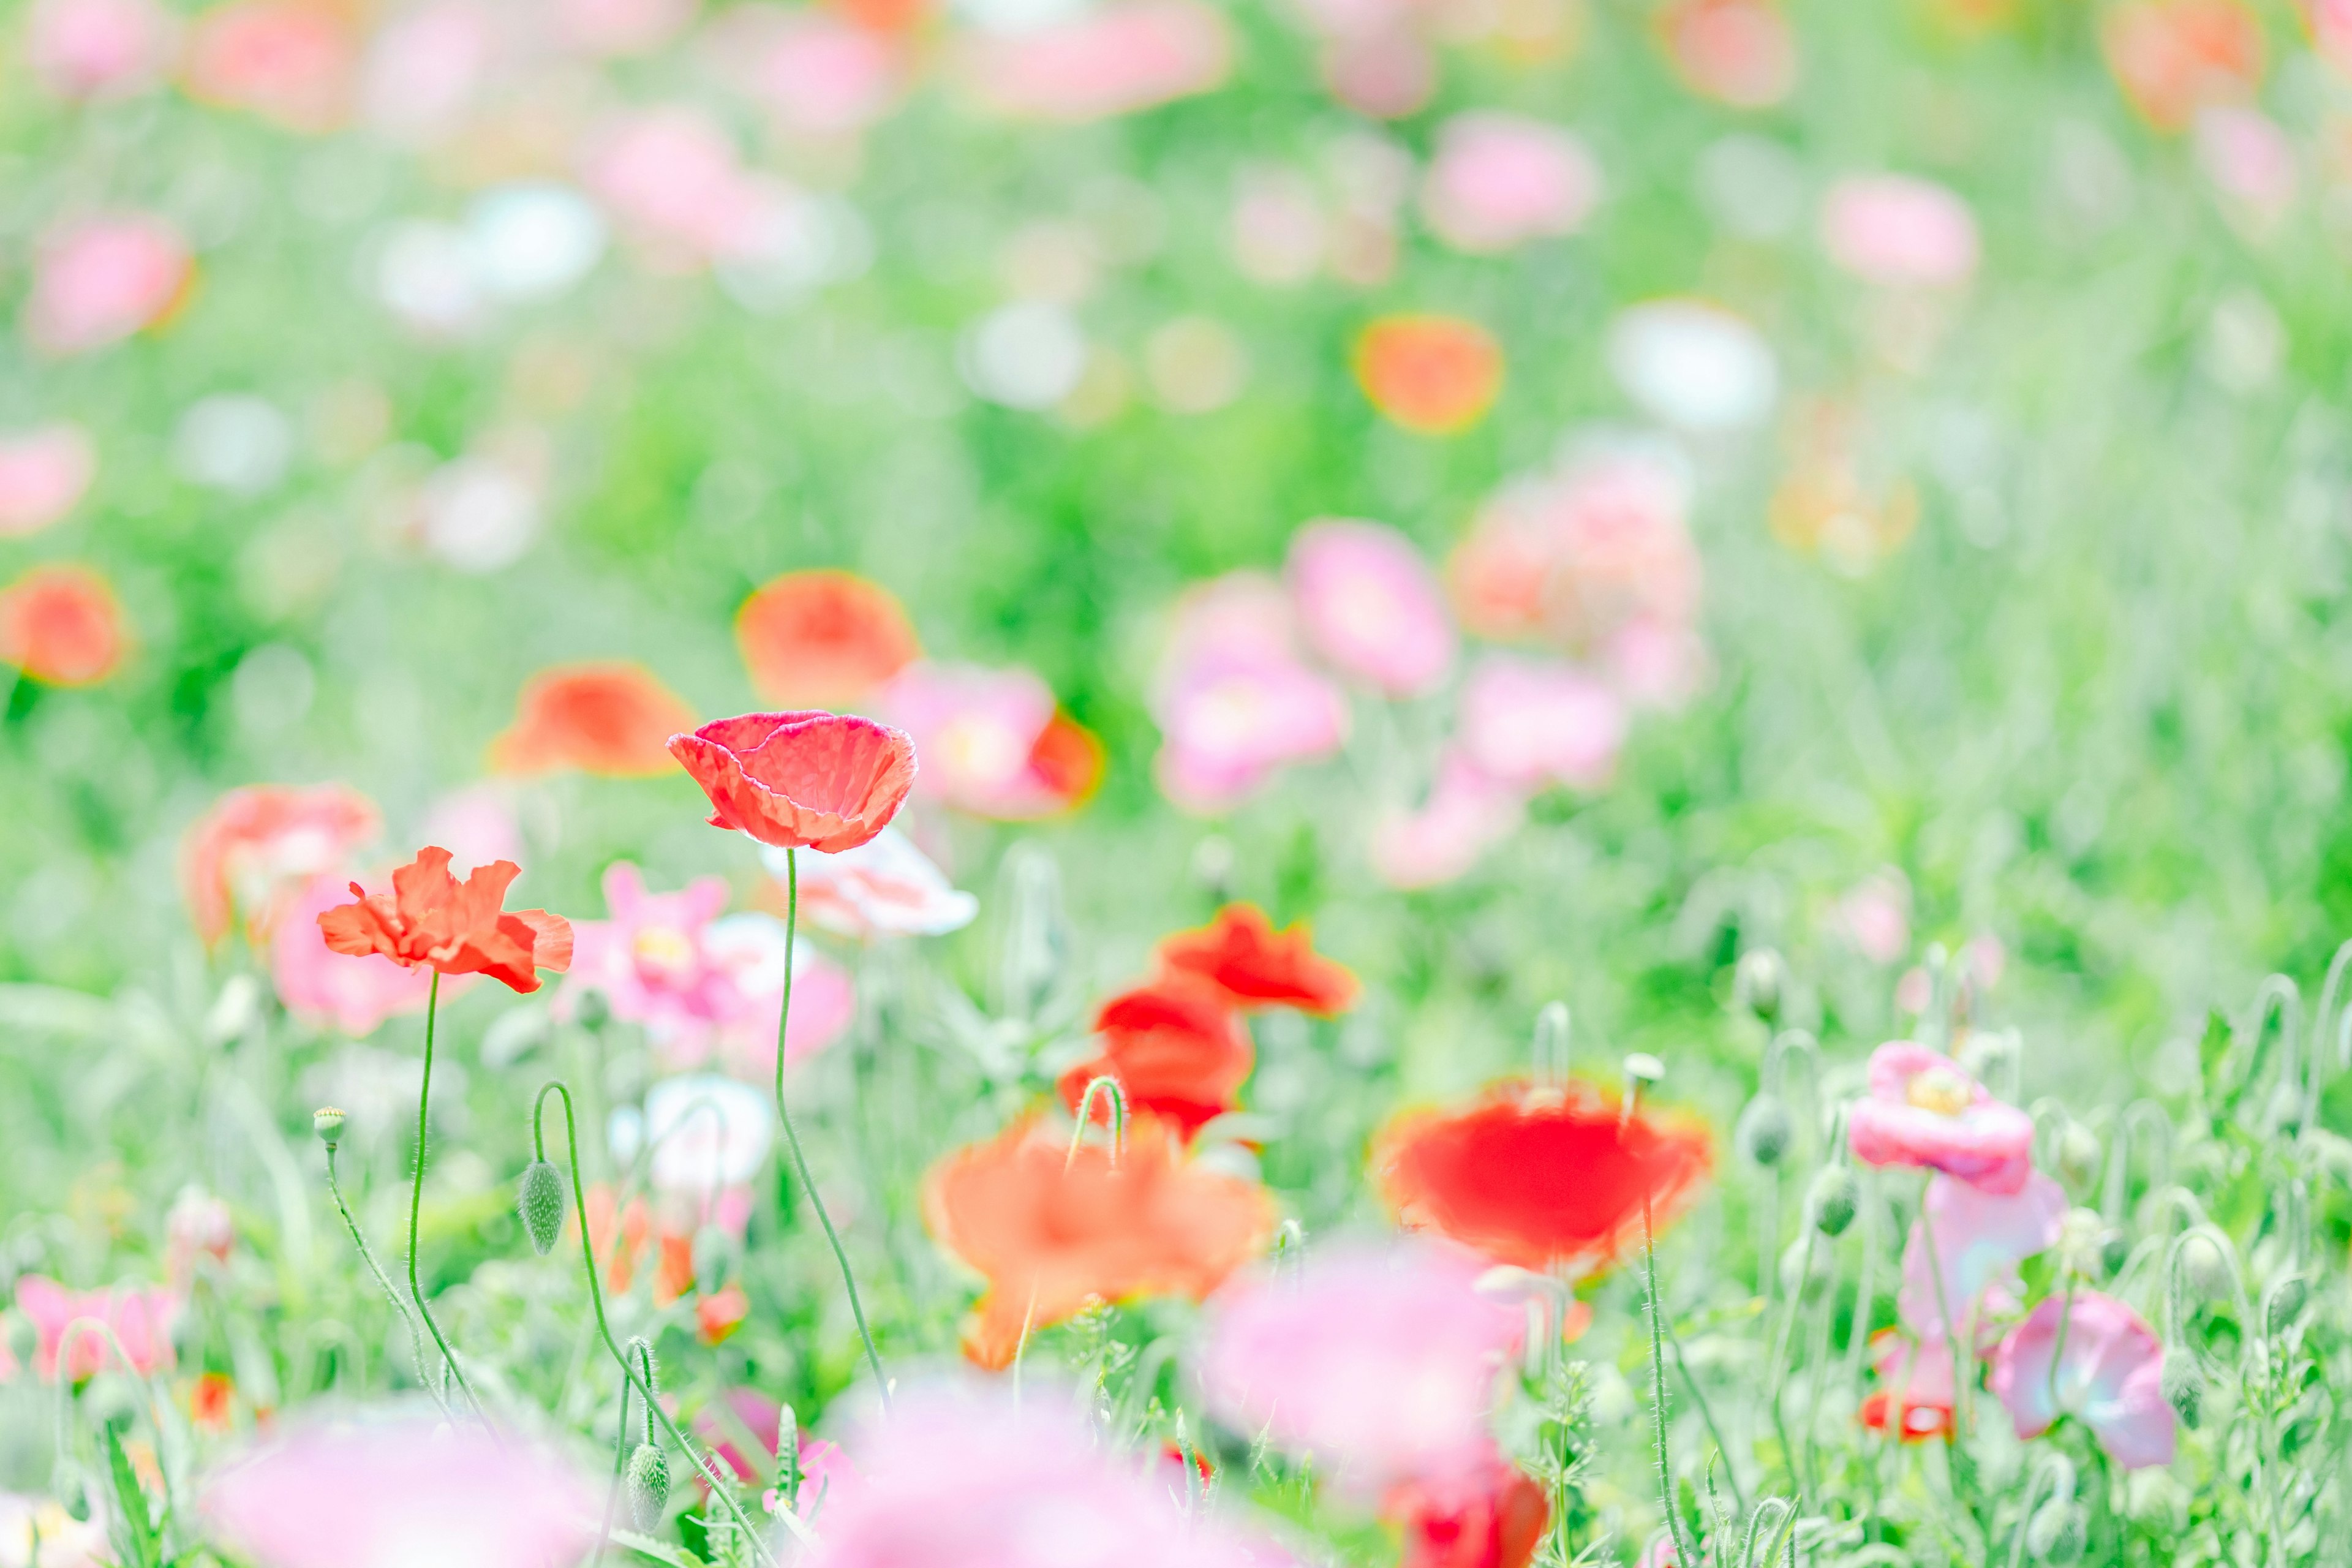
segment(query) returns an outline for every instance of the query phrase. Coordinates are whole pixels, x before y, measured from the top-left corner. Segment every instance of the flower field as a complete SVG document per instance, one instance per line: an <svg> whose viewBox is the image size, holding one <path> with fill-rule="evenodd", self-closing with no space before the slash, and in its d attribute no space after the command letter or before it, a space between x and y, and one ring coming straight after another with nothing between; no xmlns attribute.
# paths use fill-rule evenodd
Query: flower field
<svg viewBox="0 0 2352 1568"><path fill-rule="evenodd" d="M2296 0L21 0L0 33L0 1568L1519 1568L1913 1564L2352 1565L2352 816L2351 6Z"/></svg>

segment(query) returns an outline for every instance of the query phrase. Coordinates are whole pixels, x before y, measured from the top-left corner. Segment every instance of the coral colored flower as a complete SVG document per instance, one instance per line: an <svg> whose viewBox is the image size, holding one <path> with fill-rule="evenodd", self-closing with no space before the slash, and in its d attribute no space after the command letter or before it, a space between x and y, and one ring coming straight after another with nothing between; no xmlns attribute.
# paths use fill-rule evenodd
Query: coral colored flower
<svg viewBox="0 0 2352 1568"><path fill-rule="evenodd" d="M0 436L0 537L20 537L38 531L67 517L85 494L96 473L96 448L86 428L68 421L60 421Z"/></svg>
<svg viewBox="0 0 2352 1568"><path fill-rule="evenodd" d="M1921 1045L1898 1041L1881 1045L1869 1058L1869 1096L1855 1102L1849 1116L1849 1141L1854 1156L1868 1164L1933 1168L1993 1194L2012 1194L2023 1189L2030 1176L2033 1123L2025 1111L1998 1100L1948 1056Z"/></svg>
<svg viewBox="0 0 2352 1568"><path fill-rule="evenodd" d="M1951 288L1966 283L1977 269L1979 247L1976 221L1966 202L1944 186L1908 175L1849 176L1835 183L1824 196L1821 216L1821 240L1832 263L1866 282L1895 288Z"/></svg>
<svg viewBox="0 0 2352 1568"><path fill-rule="evenodd" d="M292 132L315 134L335 129L348 111L356 61L356 42L339 8L315 0L232 0L202 14L193 26L184 79L190 94L202 101L247 110Z"/></svg>
<svg viewBox="0 0 2352 1568"><path fill-rule="evenodd" d="M1399 1524L1405 1539L1400 1568L1528 1568L1549 1519L1549 1505L1542 1487L1511 1465L1498 1461L1477 1481L1435 1486L1414 1482L1396 1489L1383 1500L1382 1514Z"/></svg>
<svg viewBox="0 0 2352 1568"><path fill-rule="evenodd" d="M1213 985L1180 977L1151 982L1110 998L1097 1012L1093 1026L1101 1047L1098 1056L1065 1072L1056 1088L1064 1104L1076 1112L1094 1078L1106 1076L1118 1080L1129 1110L1165 1119L1189 1139L1206 1122L1235 1107L1237 1093L1254 1066L1254 1044L1227 994ZM1094 1115L1107 1121L1108 1108L1098 1101Z"/></svg>
<svg viewBox="0 0 2352 1568"><path fill-rule="evenodd" d="M383 821L374 802L346 784L309 785L257 784L228 791L188 830L182 858L182 885L200 937L210 946L226 936L239 909L247 915L248 938L257 944L274 922L282 890L335 868L380 832Z"/></svg>
<svg viewBox="0 0 2352 1568"><path fill-rule="evenodd" d="M1232 1176L1182 1163L1175 1138L1157 1121L1138 1119L1114 1164L1108 1147L1089 1143L1072 1155L1066 1139L1024 1118L991 1141L955 1152L934 1166L925 1184L925 1211L929 1227L943 1245L989 1280L965 1339L966 1354L983 1367L1008 1366L1025 1333L1061 1321L1097 1299L1114 1300L1144 1294L1206 1295L1262 1247L1276 1223L1272 1200L1261 1187Z"/></svg>
<svg viewBox="0 0 2352 1568"><path fill-rule="evenodd" d="M1434 153L1423 191L1423 210L1438 237L1455 249L1476 254L1502 253L1532 240L1573 233L1580 227L1600 198L1601 183L1599 167L1582 142L1570 132L1540 121L1500 110L1480 110L1455 115L1439 128Z"/></svg>
<svg viewBox="0 0 2352 1568"><path fill-rule="evenodd" d="M44 1381L58 1381L61 1351L67 1354L63 1369L68 1381L79 1383L110 1366L120 1369L123 1363L105 1336L88 1327L74 1331L69 1347L65 1342L68 1331L78 1320L94 1320L110 1329L132 1371L142 1378L176 1364L171 1331L183 1302L165 1289L110 1289L77 1292L47 1277L28 1274L17 1279L15 1303L37 1331L33 1367Z"/></svg>
<svg viewBox="0 0 2352 1568"><path fill-rule="evenodd" d="M1454 880L1472 869L1487 850L1513 835L1524 820L1526 792L1496 781L1453 748L1440 757L1437 776L1423 805L1412 811L1390 811L1376 822L1370 854L1377 873L1389 886L1410 890Z"/></svg>
<svg viewBox="0 0 2352 1568"><path fill-rule="evenodd" d="M1462 1110L1411 1112L1392 1122L1378 1141L1374 1162L1383 1193L1407 1223L1437 1230L1500 1261L1540 1270L1563 1263L1582 1273L1603 1268L1641 1235L1644 1205L1660 1225L1687 1199L1711 1165L1710 1142L1704 1127L1675 1116L1640 1110L1622 1123L1615 1099L1579 1082L1560 1092L1507 1085Z"/></svg>
<svg viewBox="0 0 2352 1568"><path fill-rule="evenodd" d="M1956 1433L1954 1365L1951 1352L1944 1340L1931 1338L1918 1342L1891 1328L1873 1335L1874 1364L1882 1386L1866 1396L1859 1411L1860 1421L1869 1430L1898 1436L1903 1442L1919 1442L1938 1436L1949 1440Z"/></svg>
<svg viewBox="0 0 2352 1568"><path fill-rule="evenodd" d="M1629 725L1623 703L1606 684L1567 663L1495 653L1482 657L1462 689L1456 742L1465 760L1499 784L1529 792L1555 783L1583 790L1596 790L1610 781Z"/></svg>
<svg viewBox="0 0 2352 1568"><path fill-rule="evenodd" d="M2176 1451L2175 1413L2160 1390L2161 1343L2154 1331L2126 1304L2101 1293L2085 1290L2049 1295L1998 1348L1989 1382L1990 1389L2011 1414L2020 1439L2032 1439L2046 1432L2061 1415L2074 1415L2087 1425L2108 1457L2126 1470L2170 1464Z"/></svg>
<svg viewBox="0 0 2352 1568"><path fill-rule="evenodd" d="M962 63L964 79L983 103L999 113L1023 119L1081 123L1131 113L1211 90L1222 83L1230 72L1233 48L1230 27L1220 12L1195 0L1128 0L1066 20L970 40Z"/></svg>
<svg viewBox="0 0 2352 1568"><path fill-rule="evenodd" d="M2249 101L2263 79L2264 51L2262 26L2252 10L2239 0L2133 0L2107 10L2100 30L2101 44L2111 70L2133 108L2154 128L2166 132L2184 131L2205 106Z"/></svg>
<svg viewBox="0 0 2352 1568"><path fill-rule="evenodd" d="M166 320L185 298L194 278L194 264L184 237L167 220L143 213L112 213L70 221L49 230L37 244L33 284L20 321L33 347L49 355L67 356L97 350Z"/></svg>
<svg viewBox="0 0 2352 1568"><path fill-rule="evenodd" d="M540 989L539 968L560 973L571 965L573 940L571 923L541 909L509 912L500 908L506 889L520 871L513 862L499 861L478 868L461 884L450 875L448 850L428 846L410 863L393 871L394 894L369 894L357 883L350 884L355 901L329 910L317 918L327 945L337 952L357 955L376 954L407 967L427 966L445 975L488 974L524 994Z"/></svg>
<svg viewBox="0 0 2352 1568"><path fill-rule="evenodd" d="M231 1429L234 1406L235 1385L230 1376L215 1372L208 1372L200 1375L193 1388L190 1398L190 1420L196 1429L215 1436L225 1434Z"/></svg>
<svg viewBox="0 0 2352 1568"><path fill-rule="evenodd" d="M1300 630L1308 647L1331 668L1399 698L1424 693L1443 682L1456 652L1456 639L1436 577L1411 542L1400 531L1374 522L1325 518L1307 524L1292 540L1285 576Z"/></svg>
<svg viewBox="0 0 2352 1568"><path fill-rule="evenodd" d="M813 710L748 714L715 721L670 740L670 751L704 790L714 807L710 826L744 832L764 845L834 853L872 839L898 810L917 775L914 746L906 733L869 720Z"/></svg>
<svg viewBox="0 0 2352 1568"><path fill-rule="evenodd" d="M852 937L941 934L962 928L976 917L980 900L971 893L955 889L944 872L898 827L886 827L866 845L807 861L797 872L801 916L826 930ZM780 884L787 875L782 851L763 850L763 861Z"/></svg>
<svg viewBox="0 0 2352 1568"><path fill-rule="evenodd" d="M898 601L880 585L845 571L814 570L785 574L768 582L747 599L736 616L735 636L751 680L762 696L788 707L849 704L864 700L921 655L916 634Z"/></svg>
<svg viewBox="0 0 2352 1568"><path fill-rule="evenodd" d="M1036 674L1023 668L996 669L925 660L905 668L876 698L876 706L907 731L925 765L918 787L957 808L998 820L1032 820L1073 809L1091 795L1102 774L1102 751L1095 737L1057 710L1052 692Z"/></svg>
<svg viewBox="0 0 2352 1568"><path fill-rule="evenodd" d="M698 1299L695 1312L698 1336L705 1345L715 1346L729 1339L749 1315L750 1299L740 1286L730 1284Z"/></svg>
<svg viewBox="0 0 2352 1568"><path fill-rule="evenodd" d="M0 664L15 664L27 679L56 686L77 687L102 683L119 669L129 641L121 608L107 581L90 569L74 565L54 564L35 567L0 593Z"/></svg>
<svg viewBox="0 0 2352 1568"><path fill-rule="evenodd" d="M617 1207L613 1188L604 1183L588 1186L583 1202L590 1241L604 1268L606 1289L615 1295L626 1293L639 1270L656 1257L656 1244L651 1211L644 1198L634 1198L624 1207ZM567 1216L566 1236L573 1235L580 1215Z"/></svg>
<svg viewBox="0 0 2352 1568"><path fill-rule="evenodd" d="M199 1509L216 1531L259 1568L400 1568L430 1563L436 1568L512 1568L515 1564L572 1563L593 1542L602 1495L569 1461L510 1431L501 1435L472 1424L450 1426L436 1413L396 1407L352 1419L315 1421L251 1452L214 1475L203 1490Z"/></svg>
<svg viewBox="0 0 2352 1568"><path fill-rule="evenodd" d="M2032 1172L2021 1190L2011 1194L1990 1193L1941 1174L1929 1178L1924 1199L1924 1226L1915 1224L1905 1250L1898 1308L1903 1321L1923 1336L1949 1341L1945 1306L1966 1331L1963 1342L1989 1343L1994 1321L2015 1312L2020 1284L2017 1264L2058 1244L2068 1203L2063 1188L2047 1175ZM1930 1262L1931 1256L1941 1268L1940 1282Z"/></svg>
<svg viewBox="0 0 2352 1568"><path fill-rule="evenodd" d="M1737 108L1763 108L1781 101L1792 91L1799 71L1795 33L1774 0L1675 0L1656 16L1660 38L1678 75L1695 92Z"/></svg>
<svg viewBox="0 0 2352 1568"><path fill-rule="evenodd" d="M145 89L156 81L174 33L172 18L148 0L37 0L27 12L25 50L27 61L44 87L57 97L78 100L120 98Z"/></svg>
<svg viewBox="0 0 2352 1568"><path fill-rule="evenodd" d="M1221 991L1240 1007L1283 1006L1328 1016L1345 1012L1353 1005L1359 987L1354 974L1344 966L1315 952L1309 930L1303 921L1276 932L1265 912L1252 903L1224 905L1207 927L1174 933L1161 940L1157 952L1162 967L1173 974L1197 977Z"/></svg>
<svg viewBox="0 0 2352 1568"><path fill-rule="evenodd" d="M1475 1289L1483 1267L1467 1254L1423 1240L1378 1246L1349 1244L1317 1249L1293 1274L1252 1276L1221 1291L1214 1302L1199 1373L1209 1407L1226 1426L1315 1458L1318 1471L1333 1475L1349 1490L1372 1497L1413 1481L1449 1491L1489 1476L1496 1454L1489 1426L1503 1363L1526 1331L1523 1315Z"/></svg>
<svg viewBox="0 0 2352 1568"><path fill-rule="evenodd" d="M590 663L551 668L532 677L520 692L516 722L492 743L491 762L497 772L521 773L569 767L602 776L633 776L663 773L672 765L667 744L669 737L694 725L693 711L648 670L632 663Z"/></svg>
<svg viewBox="0 0 2352 1568"><path fill-rule="evenodd" d="M1455 435L1480 422L1501 392L1505 362L1500 345L1482 326L1458 318L1436 315L1399 315L1377 319L1358 336L1352 361L1357 382L1379 413L1407 430L1428 435Z"/></svg>

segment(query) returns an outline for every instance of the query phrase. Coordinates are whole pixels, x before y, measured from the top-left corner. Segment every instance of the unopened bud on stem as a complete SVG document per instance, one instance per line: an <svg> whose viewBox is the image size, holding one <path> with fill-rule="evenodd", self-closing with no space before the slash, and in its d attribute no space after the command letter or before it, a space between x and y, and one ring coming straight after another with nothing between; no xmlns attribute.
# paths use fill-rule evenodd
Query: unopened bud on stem
<svg viewBox="0 0 2352 1568"><path fill-rule="evenodd" d="M631 1452L626 1465L625 1485L633 1519L641 1532L650 1533L660 1526L669 1495L670 1477L668 1463L660 1448L650 1443L641 1443Z"/></svg>
<svg viewBox="0 0 2352 1568"><path fill-rule="evenodd" d="M1842 1235L1857 1215L1860 1197L1859 1182L1854 1173L1844 1164L1833 1163L1823 1168L1814 1178L1807 1198L1815 1226L1824 1235L1832 1237Z"/></svg>
<svg viewBox="0 0 2352 1568"><path fill-rule="evenodd" d="M2182 1345L2167 1345L2162 1352L2159 1378L2160 1392L2185 1427L2194 1431L2200 1424L2206 1381L2192 1352Z"/></svg>
<svg viewBox="0 0 2352 1568"><path fill-rule="evenodd" d="M314 1111L313 1120L314 1131L323 1145L331 1150L338 1145L346 1120L346 1113L341 1109L330 1106L320 1108Z"/></svg>
<svg viewBox="0 0 2352 1568"><path fill-rule="evenodd" d="M1769 1168L1777 1164L1785 1154L1793 1138L1793 1121L1784 1100L1769 1089L1759 1092L1744 1110L1736 1133L1741 1145L1756 1163Z"/></svg>
<svg viewBox="0 0 2352 1568"><path fill-rule="evenodd" d="M526 1165L519 1184L518 1211L531 1245L540 1257L551 1252L559 1237L567 1208L566 1194L561 1174L551 1162L541 1159Z"/></svg>

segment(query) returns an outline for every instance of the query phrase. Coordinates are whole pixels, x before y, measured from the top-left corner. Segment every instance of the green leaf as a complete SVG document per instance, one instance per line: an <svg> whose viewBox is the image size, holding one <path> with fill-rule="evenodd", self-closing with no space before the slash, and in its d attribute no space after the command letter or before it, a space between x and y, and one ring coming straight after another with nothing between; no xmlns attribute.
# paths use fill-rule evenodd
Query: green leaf
<svg viewBox="0 0 2352 1568"><path fill-rule="evenodd" d="M668 1564L673 1568L709 1568L704 1559L689 1552L622 1527L615 1527L611 1533L612 1542L646 1558Z"/></svg>
<svg viewBox="0 0 2352 1568"><path fill-rule="evenodd" d="M110 1467L117 1498L116 1516L121 1522L127 1568L162 1568L163 1558L159 1531L152 1520L147 1498L122 1447L116 1429L110 1425L104 1428Z"/></svg>

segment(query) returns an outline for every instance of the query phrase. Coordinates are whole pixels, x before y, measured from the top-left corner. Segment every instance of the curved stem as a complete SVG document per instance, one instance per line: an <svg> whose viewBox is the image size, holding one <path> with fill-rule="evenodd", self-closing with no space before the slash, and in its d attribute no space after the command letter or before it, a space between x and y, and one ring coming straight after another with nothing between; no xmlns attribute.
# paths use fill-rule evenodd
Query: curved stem
<svg viewBox="0 0 2352 1568"><path fill-rule="evenodd" d="M420 1085L417 1138L414 1167L408 1242L407 1271L412 1300L440 1351L450 1372L477 1418L488 1428L492 1425L432 1313L422 1290L418 1268L418 1252L422 1184L426 1161L427 1116L435 1042L440 972L435 969L429 989L423 1069Z"/></svg>
<svg viewBox="0 0 2352 1568"><path fill-rule="evenodd" d="M330 1144L326 1150L328 1184L335 1204L368 1269L408 1329L417 1380L435 1399L446 1417L449 1413L446 1398L427 1373L424 1347L424 1336L413 1313L377 1260L340 1190L336 1162L336 1148Z"/></svg>

